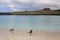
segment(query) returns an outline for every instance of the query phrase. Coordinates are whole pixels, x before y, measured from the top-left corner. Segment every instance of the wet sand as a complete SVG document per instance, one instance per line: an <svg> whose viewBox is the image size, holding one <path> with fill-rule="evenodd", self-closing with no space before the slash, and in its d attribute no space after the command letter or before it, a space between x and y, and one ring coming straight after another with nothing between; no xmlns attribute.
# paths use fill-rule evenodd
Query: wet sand
<svg viewBox="0 0 60 40"><path fill-rule="evenodd" d="M0 40L60 40L60 32L49 32L37 31L33 31L32 36L27 32L29 31L24 30L20 30L18 31L14 31L13 35L11 32L7 31L0 31Z"/></svg>

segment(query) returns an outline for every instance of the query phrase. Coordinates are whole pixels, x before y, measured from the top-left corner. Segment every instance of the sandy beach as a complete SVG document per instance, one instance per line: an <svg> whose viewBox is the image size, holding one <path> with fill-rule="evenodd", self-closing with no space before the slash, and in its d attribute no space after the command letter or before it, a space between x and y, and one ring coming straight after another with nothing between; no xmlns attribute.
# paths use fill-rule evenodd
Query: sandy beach
<svg viewBox="0 0 60 40"><path fill-rule="evenodd" d="M37 31L33 31L32 36L27 32L29 31L23 30L16 31L16 29L13 34L11 32L7 31L0 31L0 40L60 40L60 32L49 32Z"/></svg>

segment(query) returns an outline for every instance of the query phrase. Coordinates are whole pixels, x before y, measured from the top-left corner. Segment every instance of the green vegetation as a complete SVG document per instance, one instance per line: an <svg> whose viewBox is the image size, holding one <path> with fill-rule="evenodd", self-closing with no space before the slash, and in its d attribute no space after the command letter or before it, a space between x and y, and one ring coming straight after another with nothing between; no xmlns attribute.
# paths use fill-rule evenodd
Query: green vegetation
<svg viewBox="0 0 60 40"><path fill-rule="evenodd" d="M60 15L60 9L58 10L52 10L49 8L45 8L41 10L31 11L27 11L26 9L26 11L14 12L9 12L11 13L5 12L0 12L0 15Z"/></svg>
<svg viewBox="0 0 60 40"><path fill-rule="evenodd" d="M22 15L20 14L25 15L40 15L38 14L43 15L60 15L60 9L58 10L52 10L49 8L43 8L45 9L34 11L30 11L18 12L14 12L11 14L18 15Z"/></svg>

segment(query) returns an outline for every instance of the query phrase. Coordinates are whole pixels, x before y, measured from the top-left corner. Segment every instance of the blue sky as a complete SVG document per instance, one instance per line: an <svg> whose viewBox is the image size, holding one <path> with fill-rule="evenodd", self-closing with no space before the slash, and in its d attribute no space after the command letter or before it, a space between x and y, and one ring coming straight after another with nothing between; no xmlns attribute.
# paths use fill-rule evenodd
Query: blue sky
<svg viewBox="0 0 60 40"><path fill-rule="evenodd" d="M12 28L21 29L29 29L30 31L30 29L43 31L51 31L60 32L60 16L10 16L6 15L8 16L0 16L0 29L8 30Z"/></svg>
<svg viewBox="0 0 60 40"><path fill-rule="evenodd" d="M0 12L8 12L17 11L30 10L40 10L47 7L47 8L56 9L60 9L60 0L0 0Z"/></svg>

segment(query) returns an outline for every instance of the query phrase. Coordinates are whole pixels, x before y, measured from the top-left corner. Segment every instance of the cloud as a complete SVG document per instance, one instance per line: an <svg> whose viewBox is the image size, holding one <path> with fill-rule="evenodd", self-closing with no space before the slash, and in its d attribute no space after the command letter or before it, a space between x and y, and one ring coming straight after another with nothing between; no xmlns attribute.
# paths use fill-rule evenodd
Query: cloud
<svg viewBox="0 0 60 40"><path fill-rule="evenodd" d="M19 2L24 3L29 3L33 1L31 0L16 0Z"/></svg>
<svg viewBox="0 0 60 40"><path fill-rule="evenodd" d="M53 9L60 9L60 0L0 0L0 3L5 3L9 4L9 6L12 10L17 11L18 11L21 10L19 11L24 10L39 10L46 7Z"/></svg>
<svg viewBox="0 0 60 40"><path fill-rule="evenodd" d="M0 0L0 2L7 3L9 3L13 0Z"/></svg>
<svg viewBox="0 0 60 40"><path fill-rule="evenodd" d="M60 9L60 1L58 0L27 0L29 1L25 0L18 0L13 3L17 2L18 5L21 5L17 7L22 8L26 8L26 6L29 10L31 7L32 11L34 7L35 9L33 10L39 9L37 10L47 7L53 9ZM29 5L30 5L30 6L29 7Z"/></svg>

